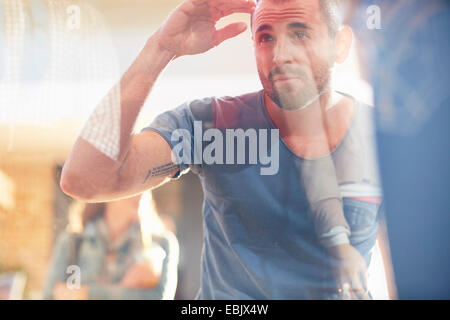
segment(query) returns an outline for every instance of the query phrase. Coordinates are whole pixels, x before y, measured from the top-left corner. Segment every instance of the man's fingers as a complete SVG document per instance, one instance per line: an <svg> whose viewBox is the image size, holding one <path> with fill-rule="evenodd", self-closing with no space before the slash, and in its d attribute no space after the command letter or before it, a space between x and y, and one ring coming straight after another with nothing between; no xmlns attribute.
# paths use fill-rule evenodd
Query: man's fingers
<svg viewBox="0 0 450 320"><path fill-rule="evenodd" d="M365 292L369 291L368 290L368 286L367 273L365 269L363 270L362 270L360 278L361 278L362 285Z"/></svg>
<svg viewBox="0 0 450 320"><path fill-rule="evenodd" d="M359 300L371 300L371 299L366 291L362 290L353 290L352 292L353 298Z"/></svg>
<svg viewBox="0 0 450 320"><path fill-rule="evenodd" d="M222 13L222 17L223 17L236 13L249 13L249 14L253 12L254 10L254 8L250 7L239 7L237 8L228 8L223 10Z"/></svg>
<svg viewBox="0 0 450 320"><path fill-rule="evenodd" d="M360 293L360 300L372 300L371 298L365 290L364 292Z"/></svg>
<svg viewBox="0 0 450 320"><path fill-rule="evenodd" d="M360 270L359 277L363 290L363 291L360 295L361 299L364 300L369 300L371 299L369 295L368 294L368 287L367 272L365 267L364 267Z"/></svg>
<svg viewBox="0 0 450 320"><path fill-rule="evenodd" d="M362 291L364 290L362 284L360 280L359 273L357 272L354 273L353 272L350 278L350 282L352 290L357 291Z"/></svg>
<svg viewBox="0 0 450 320"><path fill-rule="evenodd" d="M214 3L213 7L219 16L215 18L221 18L230 15L234 13L251 13L254 11L255 7L254 2L240 1L232 1L228 0L224 2L222 2Z"/></svg>
<svg viewBox="0 0 450 320"><path fill-rule="evenodd" d="M367 270L365 262L362 259L361 261L357 267L356 268L356 273L358 281L361 285L365 292L366 291L367 292L368 291L367 278Z"/></svg>
<svg viewBox="0 0 450 320"><path fill-rule="evenodd" d="M352 294L356 299L361 300L366 300L370 299L370 298L367 293L366 287L361 280L363 278L364 272L356 272L354 273L353 273L350 279L350 282Z"/></svg>
<svg viewBox="0 0 450 320"><path fill-rule="evenodd" d="M242 22L236 22L238 23L233 23L223 28L216 31L214 38L214 45L216 46L226 40L236 36L243 32L247 29L247 27L246 23Z"/></svg>
<svg viewBox="0 0 450 320"><path fill-rule="evenodd" d="M238 7L239 6L256 6L256 1L254 0L209 0L209 3L214 6L217 6L226 5Z"/></svg>

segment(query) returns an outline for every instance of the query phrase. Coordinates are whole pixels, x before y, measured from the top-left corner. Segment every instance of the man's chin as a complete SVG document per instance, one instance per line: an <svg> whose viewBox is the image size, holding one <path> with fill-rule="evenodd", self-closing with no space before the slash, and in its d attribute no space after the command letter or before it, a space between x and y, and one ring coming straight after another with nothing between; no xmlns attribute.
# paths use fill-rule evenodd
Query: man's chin
<svg viewBox="0 0 450 320"><path fill-rule="evenodd" d="M285 110L293 111L301 109L305 106L297 103L285 102L281 102L276 104L282 109Z"/></svg>
<svg viewBox="0 0 450 320"><path fill-rule="evenodd" d="M300 91L298 90L303 90L303 86L301 81L297 79L289 79L287 80L281 80L273 82L272 86L273 86L274 90L280 93L280 94L284 92L285 93L290 94Z"/></svg>
<svg viewBox="0 0 450 320"><path fill-rule="evenodd" d="M309 100L303 97L298 94L294 94L294 92L281 92L277 91L275 94L275 98L274 102L281 108L285 110L297 110L305 107L305 105Z"/></svg>

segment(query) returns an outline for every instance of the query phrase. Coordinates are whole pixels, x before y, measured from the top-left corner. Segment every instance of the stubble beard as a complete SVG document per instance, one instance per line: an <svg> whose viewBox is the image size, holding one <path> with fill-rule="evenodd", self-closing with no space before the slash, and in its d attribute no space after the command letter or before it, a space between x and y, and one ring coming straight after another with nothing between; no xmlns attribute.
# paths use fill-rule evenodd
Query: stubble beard
<svg viewBox="0 0 450 320"><path fill-rule="evenodd" d="M309 77L305 73L296 71L296 73L304 83L301 88L290 86L285 86L277 89L276 83L273 80L273 73L270 74L268 79L258 68L259 76L265 92L278 107L284 110L298 110L305 109L320 98L323 93L330 91L331 75L331 71L329 66L324 64L313 77Z"/></svg>

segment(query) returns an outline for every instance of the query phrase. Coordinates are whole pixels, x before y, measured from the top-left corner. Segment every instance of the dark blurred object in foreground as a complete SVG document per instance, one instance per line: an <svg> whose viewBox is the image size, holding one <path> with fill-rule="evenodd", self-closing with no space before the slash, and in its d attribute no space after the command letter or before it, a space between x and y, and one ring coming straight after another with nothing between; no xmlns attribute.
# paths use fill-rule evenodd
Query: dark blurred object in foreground
<svg viewBox="0 0 450 320"><path fill-rule="evenodd" d="M450 194L450 149L449 145L450 131L449 59L450 45L450 2L437 0L385 1L372 0L360 2L360 14L354 14L355 20L361 18L361 13L371 5L378 5L381 10L381 30L371 30L356 20L354 26L362 41L369 67L369 77L374 87L375 105L378 111L378 142L380 167L386 203L386 215L393 263L399 299L450 299Z"/></svg>

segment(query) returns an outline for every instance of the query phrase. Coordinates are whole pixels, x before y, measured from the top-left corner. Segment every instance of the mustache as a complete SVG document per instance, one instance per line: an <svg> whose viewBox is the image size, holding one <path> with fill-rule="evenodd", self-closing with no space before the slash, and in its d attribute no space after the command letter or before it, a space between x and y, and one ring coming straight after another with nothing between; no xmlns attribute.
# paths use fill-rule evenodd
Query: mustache
<svg viewBox="0 0 450 320"><path fill-rule="evenodd" d="M275 67L269 74L269 79L272 80L276 76L284 76L305 79L307 78L306 73L301 70L295 68L289 67Z"/></svg>

